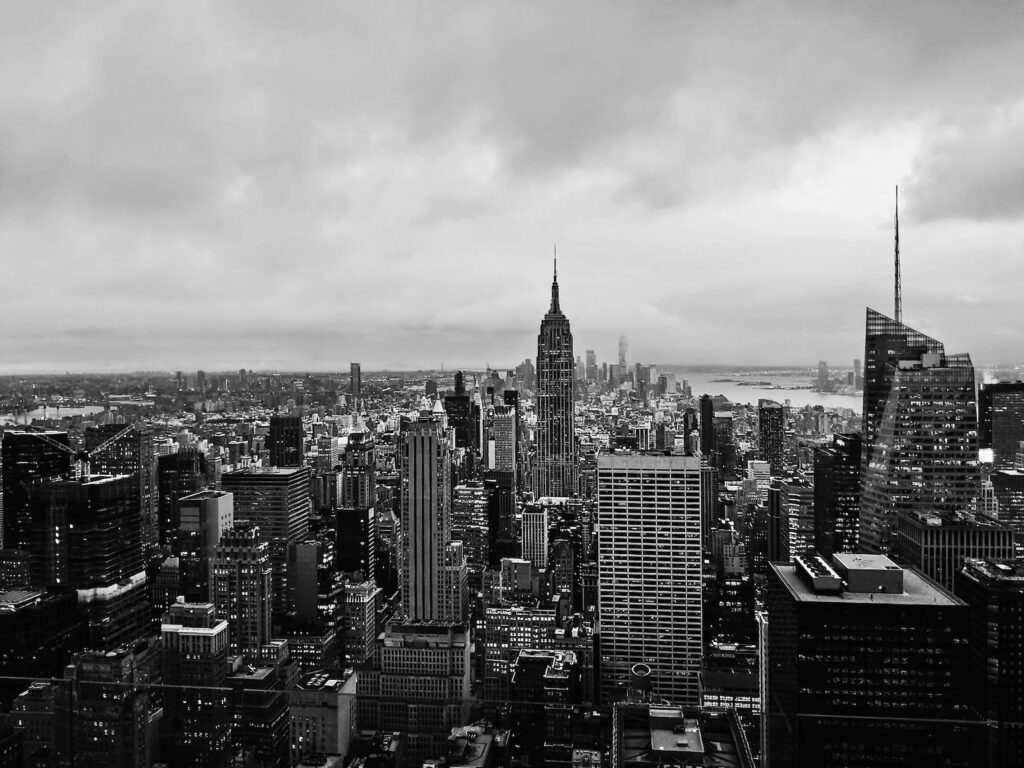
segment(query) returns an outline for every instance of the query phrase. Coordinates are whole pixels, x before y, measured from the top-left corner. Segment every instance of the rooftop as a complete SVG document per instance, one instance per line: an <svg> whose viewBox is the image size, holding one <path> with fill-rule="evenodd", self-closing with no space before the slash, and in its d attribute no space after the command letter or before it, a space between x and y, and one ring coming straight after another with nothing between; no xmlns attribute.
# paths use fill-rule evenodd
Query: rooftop
<svg viewBox="0 0 1024 768"><path fill-rule="evenodd" d="M902 576L902 592L860 591L845 590L822 592L816 591L811 583L800 576L797 565L772 563L772 568L797 602L836 603L873 603L882 605L917 606L948 606L963 605L962 601L910 570L903 570L887 557L880 555L852 554L837 554L833 558L840 576L845 575L847 583L858 578L870 581L874 572L899 571Z"/></svg>

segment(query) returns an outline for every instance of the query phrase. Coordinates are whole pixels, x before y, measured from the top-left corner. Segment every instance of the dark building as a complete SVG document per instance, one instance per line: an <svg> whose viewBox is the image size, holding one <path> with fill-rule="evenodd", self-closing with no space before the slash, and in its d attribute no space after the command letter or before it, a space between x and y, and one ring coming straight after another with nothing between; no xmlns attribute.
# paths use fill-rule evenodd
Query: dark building
<svg viewBox="0 0 1024 768"><path fill-rule="evenodd" d="M1019 540L1024 539L1024 471L1012 469L993 472L990 476L994 495L998 503L998 518L1000 522L1013 528Z"/></svg>
<svg viewBox="0 0 1024 768"><path fill-rule="evenodd" d="M236 523L233 527L223 533L215 551L212 573L212 590L218 616L228 621L231 653L238 654L256 649L270 641L271 621L272 568L269 557L267 544L258 527L250 523Z"/></svg>
<svg viewBox="0 0 1024 768"><path fill-rule="evenodd" d="M835 552L856 552L858 547L859 527L861 453L861 437L858 433L834 435L832 444L814 448L814 545L817 552L827 559Z"/></svg>
<svg viewBox="0 0 1024 768"><path fill-rule="evenodd" d="M275 415L270 418L270 426L267 444L269 452L270 466L286 468L291 467L299 467L303 465L305 452L305 435L301 417Z"/></svg>
<svg viewBox="0 0 1024 768"><path fill-rule="evenodd" d="M573 342L569 321L560 309L556 269L552 283L550 308L542 321L538 337L536 411L537 415L536 442L533 488L535 497L570 497L578 492L578 460L575 430L575 389Z"/></svg>
<svg viewBox="0 0 1024 768"><path fill-rule="evenodd" d="M559 754L573 750L571 737L574 722L581 714L581 691L579 663L573 651L522 649L511 668L510 699L513 727L524 753L530 756L532 762L546 765Z"/></svg>
<svg viewBox="0 0 1024 768"><path fill-rule="evenodd" d="M223 533L232 527L234 519L233 494L223 491L206 489L179 499L179 530L175 553L179 562L179 580L180 592L189 603L204 603L211 600L210 577L215 549ZM178 595L176 590L172 598Z"/></svg>
<svg viewBox="0 0 1024 768"><path fill-rule="evenodd" d="M231 692L233 714L232 749L242 752L255 765L265 768L287 768L290 764L290 722L287 693L276 668L246 664L229 676L227 682Z"/></svg>
<svg viewBox="0 0 1024 768"><path fill-rule="evenodd" d="M926 353L943 353L944 349L941 343L868 307L866 319L862 438L867 449L872 446L888 400L896 365L899 360L919 358ZM864 460L870 460L870 456L865 451Z"/></svg>
<svg viewBox="0 0 1024 768"><path fill-rule="evenodd" d="M688 708L637 701L616 706L612 716L611 768L651 768L695 766L742 768L753 768L757 765L743 728L734 710L701 708Z"/></svg>
<svg viewBox="0 0 1024 768"><path fill-rule="evenodd" d="M222 476L222 488L234 495L234 522L251 522L258 526L261 534L269 546L269 555L273 571L273 608L275 613L282 615L287 612L287 549L289 543L303 540L308 536L311 505L309 482L310 472L308 466L284 468L250 468L227 473Z"/></svg>
<svg viewBox="0 0 1024 768"><path fill-rule="evenodd" d="M835 571L819 557L798 557L793 565L771 564L767 597L767 630L762 651L766 689L762 693L768 743L761 759L773 768L851 766L911 765L978 766L985 728L969 710L968 639L968 610L965 603L911 571L904 571L883 555L835 554Z"/></svg>
<svg viewBox="0 0 1024 768"><path fill-rule="evenodd" d="M79 603L87 622L87 641L89 649L108 651L131 644L146 634L149 627L149 607L146 595L146 576L142 548L142 519L138 512L137 484L131 476L96 476L45 483L42 488L42 499L48 517L55 522L53 570L55 583L76 589Z"/></svg>
<svg viewBox="0 0 1024 768"><path fill-rule="evenodd" d="M74 692L72 723L73 764L85 768L146 768L156 762L160 710L152 707L150 686L144 684L144 676L140 661L131 650L121 648L104 653L92 651L76 655L65 671L65 678L70 681Z"/></svg>
<svg viewBox="0 0 1024 768"><path fill-rule="evenodd" d="M377 492L376 471L376 450L374 441L369 433L354 433L349 436L344 453L340 500L336 528L337 536L336 547L339 571L351 575L357 581L374 578L376 571L376 542L378 535L375 505Z"/></svg>
<svg viewBox="0 0 1024 768"><path fill-rule="evenodd" d="M115 424L88 428L84 434L84 447L89 455L89 470L92 474L115 475L126 475L132 478L142 520L142 531L144 551L157 548L159 540L157 460L153 430L141 425L126 426Z"/></svg>
<svg viewBox="0 0 1024 768"><path fill-rule="evenodd" d="M8 708L13 698L27 687L26 678L55 678L60 676L72 653L79 649L84 638L84 625L78 609L75 591L51 593L36 589L16 589L0 592L0 709Z"/></svg>
<svg viewBox="0 0 1024 768"><path fill-rule="evenodd" d="M954 584L954 574L962 569L965 559L972 558L1003 560L1012 559L1014 555L1013 530L982 514L914 512L901 512L897 517L896 528L895 557L900 564L911 567L950 590Z"/></svg>
<svg viewBox="0 0 1024 768"><path fill-rule="evenodd" d="M350 363L350 393L354 401L353 408L362 398L361 367L360 363Z"/></svg>
<svg viewBox="0 0 1024 768"><path fill-rule="evenodd" d="M1020 442L1024 440L1024 381L1005 382L981 383L978 393L979 427L979 439L980 447L993 449L993 465L996 470L1013 469L1015 458Z"/></svg>
<svg viewBox="0 0 1024 768"><path fill-rule="evenodd" d="M714 417L715 411L713 398L707 394L703 394L700 399L700 447L702 455L710 457L716 451L716 443L714 427Z"/></svg>
<svg viewBox="0 0 1024 768"><path fill-rule="evenodd" d="M873 432L874 442L865 443L867 457L861 480L860 547L865 551L885 554L892 550L896 515L901 511L952 512L974 509L980 489L974 368L968 355L947 355L939 351L887 361L882 368L888 386L885 407Z"/></svg>
<svg viewBox="0 0 1024 768"><path fill-rule="evenodd" d="M231 714L229 697L224 689L227 677L229 640L227 620L217 618L215 607L212 603L182 603L171 605L161 625L163 689L162 758L171 767L201 766L210 768L228 765L230 756Z"/></svg>
<svg viewBox="0 0 1024 768"><path fill-rule="evenodd" d="M45 519L46 509L40 504L39 495L42 481L66 479L72 476L73 453L68 445L68 433L51 431L37 432L5 431L0 436L0 482L2 493L2 536L0 546L7 549L19 549L29 552L32 583L41 584L52 584L52 575L48 573L47 562L52 561L53 537L53 521Z"/></svg>
<svg viewBox="0 0 1024 768"><path fill-rule="evenodd" d="M785 429L785 410L781 404L773 401L761 399L758 406L758 446L760 458L769 463L770 471L773 476L779 476L783 473L785 449L784 437Z"/></svg>
<svg viewBox="0 0 1024 768"><path fill-rule="evenodd" d="M172 552L176 544L180 523L179 501L182 497L195 493L204 487L206 472L205 456L195 447L183 447L178 452L160 456L157 460L158 513L159 521L159 546L166 552Z"/></svg>
<svg viewBox="0 0 1024 768"><path fill-rule="evenodd" d="M977 714L988 723L988 760L986 765L998 768L1018 765L1024 752L1024 664L1021 660L1021 650L1024 645L1024 563L1007 563L969 558L955 578L955 594L967 604L969 613L969 642L972 703Z"/></svg>

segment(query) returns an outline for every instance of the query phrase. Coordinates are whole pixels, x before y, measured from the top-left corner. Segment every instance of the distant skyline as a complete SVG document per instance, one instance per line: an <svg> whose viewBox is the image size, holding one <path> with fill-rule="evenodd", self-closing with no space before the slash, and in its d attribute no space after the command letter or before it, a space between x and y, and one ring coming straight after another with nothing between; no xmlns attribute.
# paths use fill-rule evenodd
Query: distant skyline
<svg viewBox="0 0 1024 768"><path fill-rule="evenodd" d="M362 361L364 370L509 366L535 356L538 327L548 304L552 249L557 243L562 307L571 323L578 356L594 348L600 361L615 362L619 335L629 336L629 362L718 365L849 365L863 354L864 307L892 314L892 188L900 184L904 323L971 355L979 368L1024 361L1024 151L1024 12L1013 2L725 3L652 2L287 4L259 2L73 5L0 1L0 285L0 374L196 369L347 370L348 361Z"/></svg>

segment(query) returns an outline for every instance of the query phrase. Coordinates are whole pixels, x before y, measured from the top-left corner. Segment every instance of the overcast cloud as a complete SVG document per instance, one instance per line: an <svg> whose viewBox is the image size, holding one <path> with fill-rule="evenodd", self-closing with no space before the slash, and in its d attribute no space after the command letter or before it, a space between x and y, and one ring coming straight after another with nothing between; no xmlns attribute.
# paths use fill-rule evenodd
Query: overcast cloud
<svg viewBox="0 0 1024 768"><path fill-rule="evenodd" d="M0 373L76 370L272 368L326 370L360 359L365 368L512 365L536 352L536 331L548 301L552 246L558 244L562 306L572 322L578 355L590 347L611 361L621 332L630 335L632 359L646 362L839 365L862 355L864 306L891 310L893 185L900 184L905 321L984 363L1021 360L1024 325L1024 6L1017 2L578 2L466 2L0 3Z"/></svg>

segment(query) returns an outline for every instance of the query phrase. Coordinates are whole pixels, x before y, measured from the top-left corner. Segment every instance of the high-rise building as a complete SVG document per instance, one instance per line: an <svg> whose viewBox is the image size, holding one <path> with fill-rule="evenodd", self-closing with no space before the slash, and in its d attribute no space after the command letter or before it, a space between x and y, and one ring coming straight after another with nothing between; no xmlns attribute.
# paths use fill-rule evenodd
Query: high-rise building
<svg viewBox="0 0 1024 768"><path fill-rule="evenodd" d="M237 654L257 649L271 640L271 566L268 546L257 526L247 522L236 522L232 528L222 533L221 539L215 550L213 565L213 601L216 605L218 617L228 621L231 654Z"/></svg>
<svg viewBox="0 0 1024 768"><path fill-rule="evenodd" d="M653 455L603 455L598 457L598 582L601 646L602 698L613 701L623 698L633 668L638 665L650 667L654 695L682 705L697 705L702 648L701 555L701 463L698 457Z"/></svg>
<svg viewBox="0 0 1024 768"><path fill-rule="evenodd" d="M715 439L714 422L715 409L713 399L709 394L703 394L700 399L700 418L699 422L700 438L700 449L703 456L710 458L716 447Z"/></svg>
<svg viewBox="0 0 1024 768"><path fill-rule="evenodd" d="M1020 443L1024 438L1024 381L1009 382L982 383L978 390L979 436L980 447L993 449L993 467L997 470L1014 469L1016 452Z"/></svg>
<svg viewBox="0 0 1024 768"><path fill-rule="evenodd" d="M42 481L71 478L73 457L69 444L67 432L52 431L34 432L6 430L0 436L0 544L3 548L29 551L32 582L39 584L51 583L46 564L51 557L48 553L53 548L53 522L43 519L44 511L39 502L39 490Z"/></svg>
<svg viewBox="0 0 1024 768"><path fill-rule="evenodd" d="M88 647L94 650L112 650L120 646L127 646L146 634L149 624L149 608L146 598L146 576L142 548L142 519L138 511L137 486L132 477L95 475L73 480L44 483L42 493L47 517L56 523L53 532L53 567L54 583L77 589L79 605L86 617Z"/></svg>
<svg viewBox="0 0 1024 768"><path fill-rule="evenodd" d="M585 375L587 382L596 382L598 379L598 367L596 354L595 350L586 350Z"/></svg>
<svg viewBox="0 0 1024 768"><path fill-rule="evenodd" d="M868 307L866 319L862 438L864 447L864 462L868 462L889 396L897 365L900 360L920 359L921 355L928 353L942 354L944 349L941 343Z"/></svg>
<svg viewBox="0 0 1024 768"><path fill-rule="evenodd" d="M950 590L953 590L954 574L961 570L966 559L973 558L1008 560L1014 557L1013 529L983 515L942 512L905 511L898 514L895 528L893 553L898 563L914 569Z"/></svg>
<svg viewBox="0 0 1024 768"><path fill-rule="evenodd" d="M275 415L270 418L270 427L267 445L270 455L270 467L299 467L303 465L305 452L305 436L301 416L292 416Z"/></svg>
<svg viewBox="0 0 1024 768"><path fill-rule="evenodd" d="M767 599L767 626L762 646L764 721L767 744L760 759L771 768L902 765L932 765L939 757L944 766L976 766L984 725L970 712L966 604L912 571L904 571L883 555L834 554L835 570L818 556L798 557L793 565L770 564Z"/></svg>
<svg viewBox="0 0 1024 768"><path fill-rule="evenodd" d="M350 364L350 390L353 400L353 406L356 407L362 398L361 373L361 367L360 363L354 362Z"/></svg>
<svg viewBox="0 0 1024 768"><path fill-rule="evenodd" d="M471 704L471 637L467 625L445 622L418 621L388 624L382 641L377 643L369 668L360 669L357 686L357 719L360 729L401 733L404 744L404 759L398 768L419 768L424 760L442 755L450 728L468 722Z"/></svg>
<svg viewBox="0 0 1024 768"><path fill-rule="evenodd" d="M188 603L206 603L211 599L210 590L211 572L215 550L223 532L231 528L234 522L233 495L225 491L209 489L179 498L179 531L175 553L179 560L182 593Z"/></svg>
<svg viewBox="0 0 1024 768"><path fill-rule="evenodd" d="M882 379L887 385L885 406L876 424L865 435L874 442L865 444L867 459L861 482L860 544L865 551L884 554L890 552L896 515L901 511L954 512L974 509L980 489L974 368L968 355L947 355L940 352L925 352L916 357L889 358L867 375Z"/></svg>
<svg viewBox="0 0 1024 768"><path fill-rule="evenodd" d="M76 654L65 671L65 677L75 689L72 713L73 764L84 766L117 766L121 768L146 768L154 764L158 751L158 730L161 711L152 705L150 685L142 685L142 673L136 655L130 650L119 648L104 652L92 651Z"/></svg>
<svg viewBox="0 0 1024 768"><path fill-rule="evenodd" d="M956 595L967 603L969 614L969 674L972 680L971 703L976 713L988 723L987 761L977 764L992 766L1012 766L1018 764L1024 751L1024 667L1020 660L1020 652L1024 645L1024 566L1020 561L1008 563L979 559L968 559L955 577L954 590Z"/></svg>
<svg viewBox="0 0 1024 768"><path fill-rule="evenodd" d="M85 449L90 452L90 472L94 474L130 476L137 487L136 494L142 519L142 542L145 550L155 549L159 542L157 457L154 442L154 434L151 428L138 426L128 430L123 425L111 424L88 428L83 435ZM101 445L103 450L96 451Z"/></svg>
<svg viewBox="0 0 1024 768"><path fill-rule="evenodd" d="M352 576L356 581L374 578L376 567L377 518L376 513L376 446L371 434L357 432L349 435L343 458L343 466L337 514L337 540L336 544L339 570Z"/></svg>
<svg viewBox="0 0 1024 768"><path fill-rule="evenodd" d="M759 437L758 446L760 458L768 463L772 476L781 476L784 466L785 446L784 442L785 422L785 411L782 405L770 400L760 399L758 409L758 433Z"/></svg>
<svg viewBox="0 0 1024 768"><path fill-rule="evenodd" d="M551 289L551 304L542 321L538 338L536 410L537 414L536 443L537 447L535 463L533 488L535 497L569 497L578 492L578 465L574 409L574 372L573 341L569 321L560 309L556 270Z"/></svg>
<svg viewBox="0 0 1024 768"><path fill-rule="evenodd" d="M540 570L545 570L548 565L548 541L549 525L547 508L528 508L522 512L522 556Z"/></svg>
<svg viewBox="0 0 1024 768"><path fill-rule="evenodd" d="M161 624L162 654L162 679L165 686L161 691L164 714L162 722L162 753L181 765L219 767L228 765L230 757L231 712L229 699L224 688L228 670L229 631L227 620L217 617L213 603L177 602L170 607Z"/></svg>
<svg viewBox="0 0 1024 768"><path fill-rule="evenodd" d="M402 605L405 616L414 621L459 621L464 609L459 595L445 589L448 546L451 541L451 448L450 435L437 420L425 418L408 425L401 438L400 456L402 525L401 570Z"/></svg>
<svg viewBox="0 0 1024 768"><path fill-rule="evenodd" d="M627 336L621 335L618 341L618 380L620 383L626 380L627 370L628 342Z"/></svg>
<svg viewBox="0 0 1024 768"><path fill-rule="evenodd" d="M183 446L178 452L159 456L157 460L157 472L159 544L163 551L170 552L175 546L180 528L180 498L195 493L204 487L206 472L205 456L196 447Z"/></svg>
<svg viewBox="0 0 1024 768"><path fill-rule="evenodd" d="M814 452L814 546L817 552L827 559L835 552L856 552L858 547L859 533L861 447L860 434L834 434L832 444L817 447Z"/></svg>
<svg viewBox="0 0 1024 768"><path fill-rule="evenodd" d="M273 570L273 610L281 615L287 611L287 551L289 543L303 540L308 536L311 505L309 482L310 471L307 466L297 467L274 467L248 468L225 473L222 478L222 488L232 493L234 498L234 518L236 522L250 522L256 525L269 546L269 555Z"/></svg>

